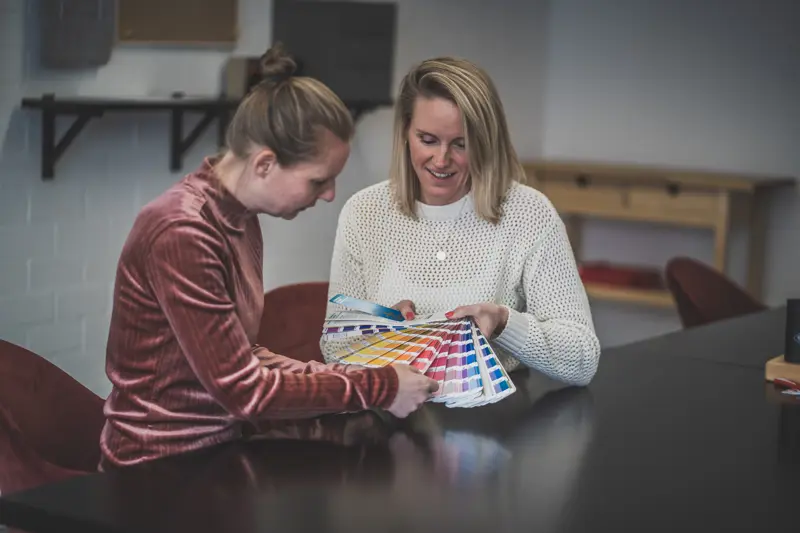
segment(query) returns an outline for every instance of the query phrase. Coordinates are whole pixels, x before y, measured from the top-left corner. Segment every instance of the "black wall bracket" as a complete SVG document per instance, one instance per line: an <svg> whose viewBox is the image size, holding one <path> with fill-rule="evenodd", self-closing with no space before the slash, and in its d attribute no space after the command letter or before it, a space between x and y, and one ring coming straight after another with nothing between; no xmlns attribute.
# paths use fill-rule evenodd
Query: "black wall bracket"
<svg viewBox="0 0 800 533"><path fill-rule="evenodd" d="M21 108L41 110L42 131L41 146L41 177L47 181L55 177L55 165L66 150L91 120L102 117L106 112L165 111L171 113L170 130L170 170L174 172L181 170L183 158L187 152L216 119L218 125L217 142L221 148L225 143L225 132L231 115L239 104L239 100L228 99L224 97L212 98L200 98L177 95L170 98L114 98L74 97L58 98L53 94L45 94L38 98L23 98ZM391 105L391 102L371 102L359 101L347 103L355 122L365 113L384 106ZM56 139L56 119L60 116L75 116L74 121L60 139ZM200 120L184 137L184 118L186 113L203 113Z"/></svg>
<svg viewBox="0 0 800 533"><path fill-rule="evenodd" d="M185 112L181 109L173 109L171 113L171 131L170 170L177 171L181 169L183 157L186 153L218 115L212 110L206 110L202 118L189 133L185 138L183 135L183 127L184 123L183 118Z"/></svg>
<svg viewBox="0 0 800 533"><path fill-rule="evenodd" d="M42 177L50 179L54 176L54 170L55 164L78 135L82 131L92 118L96 118L102 116L102 111L92 111L88 110L75 113L76 117L74 121L60 139L56 141L56 125L55 125L57 113L53 110L48 108L42 112L42 142L41 149L42 171Z"/></svg>

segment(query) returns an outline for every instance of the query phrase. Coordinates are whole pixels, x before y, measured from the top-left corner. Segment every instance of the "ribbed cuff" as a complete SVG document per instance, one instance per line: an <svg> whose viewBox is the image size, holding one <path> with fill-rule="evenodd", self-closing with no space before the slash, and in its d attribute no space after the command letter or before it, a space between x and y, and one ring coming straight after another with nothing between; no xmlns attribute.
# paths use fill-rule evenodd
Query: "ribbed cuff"
<svg viewBox="0 0 800 533"><path fill-rule="evenodd" d="M499 346L513 355L519 353L523 350L528 337L529 324L525 314L508 307L508 319L505 327L499 335L492 340Z"/></svg>
<svg viewBox="0 0 800 533"><path fill-rule="evenodd" d="M391 365L373 369L364 369L365 372L371 372L377 374L377 383L373 382L375 388L371 391L371 402L372 406L380 408L387 409L391 406L397 396L399 385L399 379L396 371Z"/></svg>

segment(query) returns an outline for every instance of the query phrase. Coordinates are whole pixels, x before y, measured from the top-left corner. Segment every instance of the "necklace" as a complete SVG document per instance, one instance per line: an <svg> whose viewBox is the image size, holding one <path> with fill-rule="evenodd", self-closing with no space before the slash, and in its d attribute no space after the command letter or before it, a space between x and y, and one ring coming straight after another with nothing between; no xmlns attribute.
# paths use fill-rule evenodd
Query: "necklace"
<svg viewBox="0 0 800 533"><path fill-rule="evenodd" d="M433 239L437 249L435 256L438 261L442 262L447 260L449 256L448 252L445 249L444 243L448 241L455 227L456 222L460 219L467 201L466 195L461 202L461 207L456 217L451 222L449 231L447 232L443 242L440 244L436 237L436 234L431 227L431 232L433 236Z"/></svg>

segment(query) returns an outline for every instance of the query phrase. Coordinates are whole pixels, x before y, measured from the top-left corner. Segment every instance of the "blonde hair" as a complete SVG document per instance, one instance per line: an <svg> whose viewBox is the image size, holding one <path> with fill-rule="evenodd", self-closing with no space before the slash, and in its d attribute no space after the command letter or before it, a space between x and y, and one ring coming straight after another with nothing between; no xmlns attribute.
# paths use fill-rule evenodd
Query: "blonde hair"
<svg viewBox="0 0 800 533"><path fill-rule="evenodd" d="M398 99L395 106L393 150L390 168L390 183L399 209L407 216L416 217L415 203L420 197L419 183L411 163L407 139L415 102L418 97L441 97L453 102L460 109L465 133L471 185L476 213L482 218L492 223L498 223L502 215L502 205L512 182L524 179L525 173L511 142L503 106L492 80L480 67L466 60L450 57L441 57L426 60L413 67L401 81Z"/></svg>
<svg viewBox="0 0 800 533"><path fill-rule="evenodd" d="M355 133L352 117L346 106L334 92L319 80L303 76L294 76L297 65L293 58L287 55L282 45L278 42L261 57L261 67L262 81L255 85L239 105L227 129L226 142L228 149L240 158L246 158L255 146L265 146L273 151L279 164L285 166L312 159L318 155L318 141L321 130L327 129L343 141L350 141Z"/></svg>

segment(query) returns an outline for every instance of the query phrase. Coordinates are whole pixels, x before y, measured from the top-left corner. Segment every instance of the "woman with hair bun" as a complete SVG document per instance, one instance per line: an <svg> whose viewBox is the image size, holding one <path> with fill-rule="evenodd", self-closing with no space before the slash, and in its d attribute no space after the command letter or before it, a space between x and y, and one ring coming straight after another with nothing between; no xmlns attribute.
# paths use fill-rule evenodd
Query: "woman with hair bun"
<svg viewBox="0 0 800 533"><path fill-rule="evenodd" d="M241 102L227 129L227 150L208 159L140 211L123 248L117 270L105 369L113 387L105 405L106 423L102 432L100 469L129 465L257 434L261 423L277 419L300 419L331 413L383 408L402 418L420 406L438 385L406 366L369 369L332 364L300 363L255 345L262 312L262 236L257 214L290 219L320 200L334 200L335 180L347 161L353 130L352 118L342 101L319 80L294 75L295 63L278 44L262 56L263 78Z"/></svg>
<svg viewBox="0 0 800 533"><path fill-rule="evenodd" d="M586 295L563 223L551 202L540 192L523 184L526 175L512 144L503 106L494 84L485 71L473 63L460 58L444 57L428 59L413 67L402 80L395 108L393 152L388 179L358 192L347 201L340 216L331 265L330 290L400 309L406 316L448 311L451 318L471 317L496 350L507 371L527 367L570 385L588 385L597 371L600 349ZM320 340L326 361L334 362L340 341Z"/></svg>

